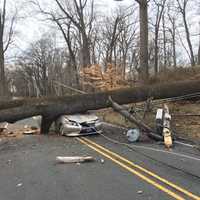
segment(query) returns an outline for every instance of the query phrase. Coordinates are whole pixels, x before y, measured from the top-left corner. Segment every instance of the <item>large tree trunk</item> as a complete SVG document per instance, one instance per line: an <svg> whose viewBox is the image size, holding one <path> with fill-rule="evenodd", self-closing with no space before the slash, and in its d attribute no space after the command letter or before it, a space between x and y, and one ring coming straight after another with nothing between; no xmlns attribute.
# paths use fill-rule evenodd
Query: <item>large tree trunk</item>
<svg viewBox="0 0 200 200"><path fill-rule="evenodd" d="M148 1L146 0L140 0L139 6L140 8L140 75L140 79L144 81L145 80L147 80L149 75L148 62Z"/></svg>
<svg viewBox="0 0 200 200"><path fill-rule="evenodd" d="M150 85L127 89L115 90L113 91L103 92L92 94L84 94L71 96L46 98L21 100L17 100L4 103L2 101L0 104L0 108L3 110L0 110L0 123L5 121L9 122L13 122L29 117L38 115L42 115L46 121L53 121L59 116L63 114L73 114L87 111L88 110L95 110L108 107L111 105L108 101L108 97L111 96L113 100L118 102L120 104L136 103L137 102L143 101L151 97L155 99L159 99L179 96L193 93L200 92L200 81L183 81L185 82L180 82L168 84L150 86ZM45 133L48 132L48 128L43 130ZM49 126L47 122L48 127Z"/></svg>
<svg viewBox="0 0 200 200"><path fill-rule="evenodd" d="M85 30L84 29L81 33L82 37L82 66L83 68L87 67L91 65L90 50L89 38L88 37L86 33L85 34Z"/></svg>

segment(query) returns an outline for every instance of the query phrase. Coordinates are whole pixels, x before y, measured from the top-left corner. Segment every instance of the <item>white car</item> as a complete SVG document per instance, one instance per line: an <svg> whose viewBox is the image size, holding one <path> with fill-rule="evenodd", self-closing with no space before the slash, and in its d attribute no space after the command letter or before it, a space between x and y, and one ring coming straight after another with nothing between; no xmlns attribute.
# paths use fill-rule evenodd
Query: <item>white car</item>
<svg viewBox="0 0 200 200"><path fill-rule="evenodd" d="M75 115L63 115L57 120L55 124L56 130L60 132L62 134L60 135L71 136L77 136L92 135L100 133L101 125L101 123L99 119L96 115L90 114L77 114Z"/></svg>

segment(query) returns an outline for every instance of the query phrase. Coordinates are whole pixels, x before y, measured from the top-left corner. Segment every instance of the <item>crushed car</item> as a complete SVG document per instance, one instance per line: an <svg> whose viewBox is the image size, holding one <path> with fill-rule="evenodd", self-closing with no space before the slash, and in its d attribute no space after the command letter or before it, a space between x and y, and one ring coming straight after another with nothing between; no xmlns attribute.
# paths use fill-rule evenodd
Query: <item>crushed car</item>
<svg viewBox="0 0 200 200"><path fill-rule="evenodd" d="M59 117L55 124L56 130L60 132L62 134L60 135L71 136L78 136L93 135L97 134L101 132L101 127L102 123L101 122L97 116L93 114L78 114L74 115L63 115Z"/></svg>
<svg viewBox="0 0 200 200"><path fill-rule="evenodd" d="M93 114L87 113L85 114L81 114L67 115L63 115L58 118L55 122L51 128L51 130L61 134L61 135L74 137L79 136L93 135L101 133L102 123L98 117L99 116L97 116ZM32 118L37 122L37 123L40 128L41 122L41 116L36 116Z"/></svg>

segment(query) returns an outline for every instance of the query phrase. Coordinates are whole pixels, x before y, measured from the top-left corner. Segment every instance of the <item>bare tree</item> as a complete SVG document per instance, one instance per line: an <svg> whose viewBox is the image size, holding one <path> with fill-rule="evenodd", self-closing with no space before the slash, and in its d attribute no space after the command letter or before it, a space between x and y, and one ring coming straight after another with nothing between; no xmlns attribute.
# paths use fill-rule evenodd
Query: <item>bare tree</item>
<svg viewBox="0 0 200 200"><path fill-rule="evenodd" d="M36 5L39 10L39 12L45 16L45 19L50 21L54 23L58 28L58 29L62 35L65 42L67 46L68 52L68 58L67 65L71 67L70 71L71 75L71 76L67 77L70 79L70 85L76 88L79 88L79 84L78 65L80 59L77 58L77 51L78 49L77 42L81 43L78 38L79 32L78 33L74 24L71 19L59 14L59 12L47 11L41 7L41 6L37 0L32 2L35 6ZM82 49L81 52L83 51L85 53Z"/></svg>
<svg viewBox="0 0 200 200"><path fill-rule="evenodd" d="M9 47L12 42L14 31L14 24L16 20L16 16L17 12L15 12L13 16L10 18L9 22L6 21L7 11L6 7L7 5L7 0L3 0L2 8L0 8L0 96L5 96L7 93L7 87L5 73L5 54ZM9 26L8 30L5 29Z"/></svg>
<svg viewBox="0 0 200 200"><path fill-rule="evenodd" d="M168 29L168 30L171 36L172 53L173 65L175 67L177 66L177 62L176 47L176 33L177 29L176 25L177 17L176 18L177 14L176 12L172 14L171 9L171 7L174 7L174 4L170 5L169 3L168 5L168 9L167 13L169 21L170 26L169 24Z"/></svg>
<svg viewBox="0 0 200 200"><path fill-rule="evenodd" d="M78 67L76 59L76 49L74 48L73 41L75 37L73 37L75 33L71 32L72 26L70 19L69 21L65 23L65 29L62 24L59 20L60 19L56 19L55 16L52 16L53 21L55 21L59 28L63 36L68 48L69 54L68 66L70 66L71 77L70 75L69 78L70 80L71 78L71 83L70 85L76 88L79 88L80 85L79 84Z"/></svg>
<svg viewBox="0 0 200 200"><path fill-rule="evenodd" d="M164 69L166 69L167 61L167 51L166 47L167 49L166 44L167 42L166 31L165 16L165 12L163 12L162 19L162 27L163 31L162 29L163 33L163 56L164 62L163 60Z"/></svg>
<svg viewBox="0 0 200 200"><path fill-rule="evenodd" d="M110 35L108 35L110 38L110 42L109 42L107 51L106 60L108 63L112 63L113 51L115 47L117 39L119 35L119 32L117 32L118 26L120 22L121 18L121 16L117 16L114 21L113 26L112 25Z"/></svg>
<svg viewBox="0 0 200 200"><path fill-rule="evenodd" d="M145 81L148 79L149 75L148 56L149 58L148 49L148 4L150 0L135 0L139 5L139 10L140 28L140 60L139 58L140 62L138 72L139 72L139 76L141 80Z"/></svg>
<svg viewBox="0 0 200 200"><path fill-rule="evenodd" d="M198 65L200 65L200 42L199 42L198 55Z"/></svg>
<svg viewBox="0 0 200 200"><path fill-rule="evenodd" d="M147 80L149 76L148 57L148 4L149 0L137 0L135 1L139 4L139 8L140 24L140 75L140 79L143 80Z"/></svg>
<svg viewBox="0 0 200 200"><path fill-rule="evenodd" d="M40 12L45 15L50 17L46 18L54 22L55 22L62 34L71 54L75 66L75 64L74 55L73 55L70 42L71 38L72 40L71 33L76 35L75 36L78 40L80 47L80 55L79 59L82 67L86 67L91 65L91 54L90 50L91 46L90 36L93 29L93 23L95 19L94 6L94 0L78 0L66 1L54 0L57 6L57 8L55 11L42 8L38 0L33 0L32 3L36 5Z"/></svg>
<svg viewBox="0 0 200 200"><path fill-rule="evenodd" d="M88 9L87 4L88 6L88 0L73 0L71 3L66 1L64 6L59 0L55 0L59 8L63 14L63 18L70 19L73 24L78 30L80 32L81 38L81 43L82 41L81 48L82 62L82 66L85 67L89 66L91 64L90 51L90 38L89 32L91 31L92 25L94 18L94 4L93 0L91 1L90 8L89 18L86 23L86 10Z"/></svg>
<svg viewBox="0 0 200 200"><path fill-rule="evenodd" d="M156 6L156 19L154 27L155 28L154 32L155 30L154 47L154 66L155 74L157 74L159 70L158 69L158 59L159 47L158 42L159 36L160 24L164 10L165 6L166 0L154 0L154 2Z"/></svg>
<svg viewBox="0 0 200 200"><path fill-rule="evenodd" d="M188 45L190 56L190 62L192 66L195 66L195 60L194 56L193 49L190 37L190 33L187 20L186 15L186 11L188 3L189 0L177 0L179 12L181 13L183 20L185 30L186 38Z"/></svg>
<svg viewBox="0 0 200 200"><path fill-rule="evenodd" d="M36 92L38 89L39 93L35 96L46 96L48 93L48 68L50 64L50 60L51 58L50 53L51 45L48 39L44 38L43 38L30 45L32 46L27 50L27 51L25 55L19 59L19 61L18 65L19 65L23 68L23 72L25 76L29 79L30 79L30 83L28 84L32 84L32 88L35 88Z"/></svg>
<svg viewBox="0 0 200 200"><path fill-rule="evenodd" d="M200 65L200 32L199 32L199 47L198 47L198 56L197 56L197 61L199 66ZM200 29L200 22L199 22L199 29ZM199 31L200 31L200 30Z"/></svg>
<svg viewBox="0 0 200 200"><path fill-rule="evenodd" d="M32 96L46 96L55 94L54 81L63 82L64 77L68 81L65 71L68 66L63 66L67 59L62 49L56 48L51 35L46 34L48 35L43 37L37 41L32 43L29 48L24 51L16 63L16 69L13 73L13 83L16 89L17 95ZM24 93L22 90L23 87Z"/></svg>
<svg viewBox="0 0 200 200"><path fill-rule="evenodd" d="M105 60L106 64L108 63L112 63L115 65L117 65L117 58L116 60L118 46L119 44L119 38L121 33L124 29L125 28L120 25L125 21L122 19L126 18L126 13L125 15L124 11L117 9L114 15L109 17L106 17L103 22L104 25L101 30L102 32L102 37L101 37L105 52ZM113 58L114 56L114 60Z"/></svg>
<svg viewBox="0 0 200 200"><path fill-rule="evenodd" d="M125 81L126 75L126 69L128 65L128 54L132 49L134 52L133 46L134 48L134 43L136 43L136 31L137 29L135 25L137 20L136 18L134 23L129 22L134 20L133 19L129 20L129 16L132 16L133 14L133 12L132 12L127 16L123 17L119 25L119 30L121 30L119 36L118 40L119 42L120 63L122 70L123 78Z"/></svg>

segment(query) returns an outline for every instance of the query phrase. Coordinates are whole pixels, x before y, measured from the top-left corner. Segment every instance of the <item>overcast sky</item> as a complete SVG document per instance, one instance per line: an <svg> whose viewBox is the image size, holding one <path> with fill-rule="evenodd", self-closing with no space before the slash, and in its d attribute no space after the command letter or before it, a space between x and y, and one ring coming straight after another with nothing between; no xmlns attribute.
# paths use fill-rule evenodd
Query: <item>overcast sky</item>
<svg viewBox="0 0 200 200"><path fill-rule="evenodd" d="M25 8L22 14L20 15L24 15L28 16L24 19L19 20L18 24L17 25L17 30L19 33L17 37L16 38L16 43L15 43L18 49L24 50L28 47L30 43L39 39L44 33L48 32L50 28L49 27L46 22L42 22L40 17L38 16L36 17L31 6L25 3L29 0L6 0L9 1L7 2L12 4L12 7L19 6L19 5ZM133 4L134 0L125 0L121 2L119 2L112 0L95 0L95 3L98 4L98 9L105 15L110 15L115 8L119 6L129 6ZM188 18L188 22L189 22L191 26L190 29L191 35L195 35L195 34L199 33L200 11L200 5L198 8L198 0L197 1L196 7L194 4L188 6L191 8L187 14ZM198 37L196 36L192 36L193 45L196 53L196 50L197 52ZM38 0L41 4L45 5L45 9L48 5L52 6L52 4L48 2L52 1L53 0ZM180 16L179 15L180 25L182 24L182 20ZM180 30L182 31L184 35L184 29ZM153 14L149 13L150 17ZM197 15L198 10L199 11L199 15ZM20 52L19 50L13 52ZM12 54L10 50L9 55Z"/></svg>
<svg viewBox="0 0 200 200"><path fill-rule="evenodd" d="M47 21L43 22L41 21L42 19L40 16L36 15L30 4L26 4L27 0L6 0L8 1L7 5L11 4L11 6L9 6L9 10L14 10L15 6L19 6L24 8L24 12L23 10L20 14L20 16L26 16L26 18L18 20L17 26L17 32L18 32L15 43L16 48L13 48L8 51L8 56L11 57L17 53L18 54L22 51L26 49L32 42L37 40L40 39L43 34L49 31L50 27L47 25L48 23ZM118 6L129 6L134 1L132 0L125 0L121 2L119 2L112 0L95 0L96 5L98 1L98 9L101 10L104 15L109 15L113 9L114 9ZM47 8L47 5L53 6L50 2L53 0L37 0L42 4L40 5L45 5L45 8Z"/></svg>
<svg viewBox="0 0 200 200"><path fill-rule="evenodd" d="M35 18L34 14L33 17L30 17L23 21L24 22L19 23L19 31L22 30L21 32L21 36L18 41L19 42L22 44L20 45L22 48L34 40L36 40L41 37L41 35L49 30L49 27L44 24L47 22L41 22L39 17ZM118 6L129 6L134 1L132 0L125 0L121 2L119 2L112 0L95 0L98 1L98 9L100 9L104 14L105 15L109 15L114 8ZM44 4L44 2L47 0L39 0L40 2ZM49 0L46 1L49 2Z"/></svg>

